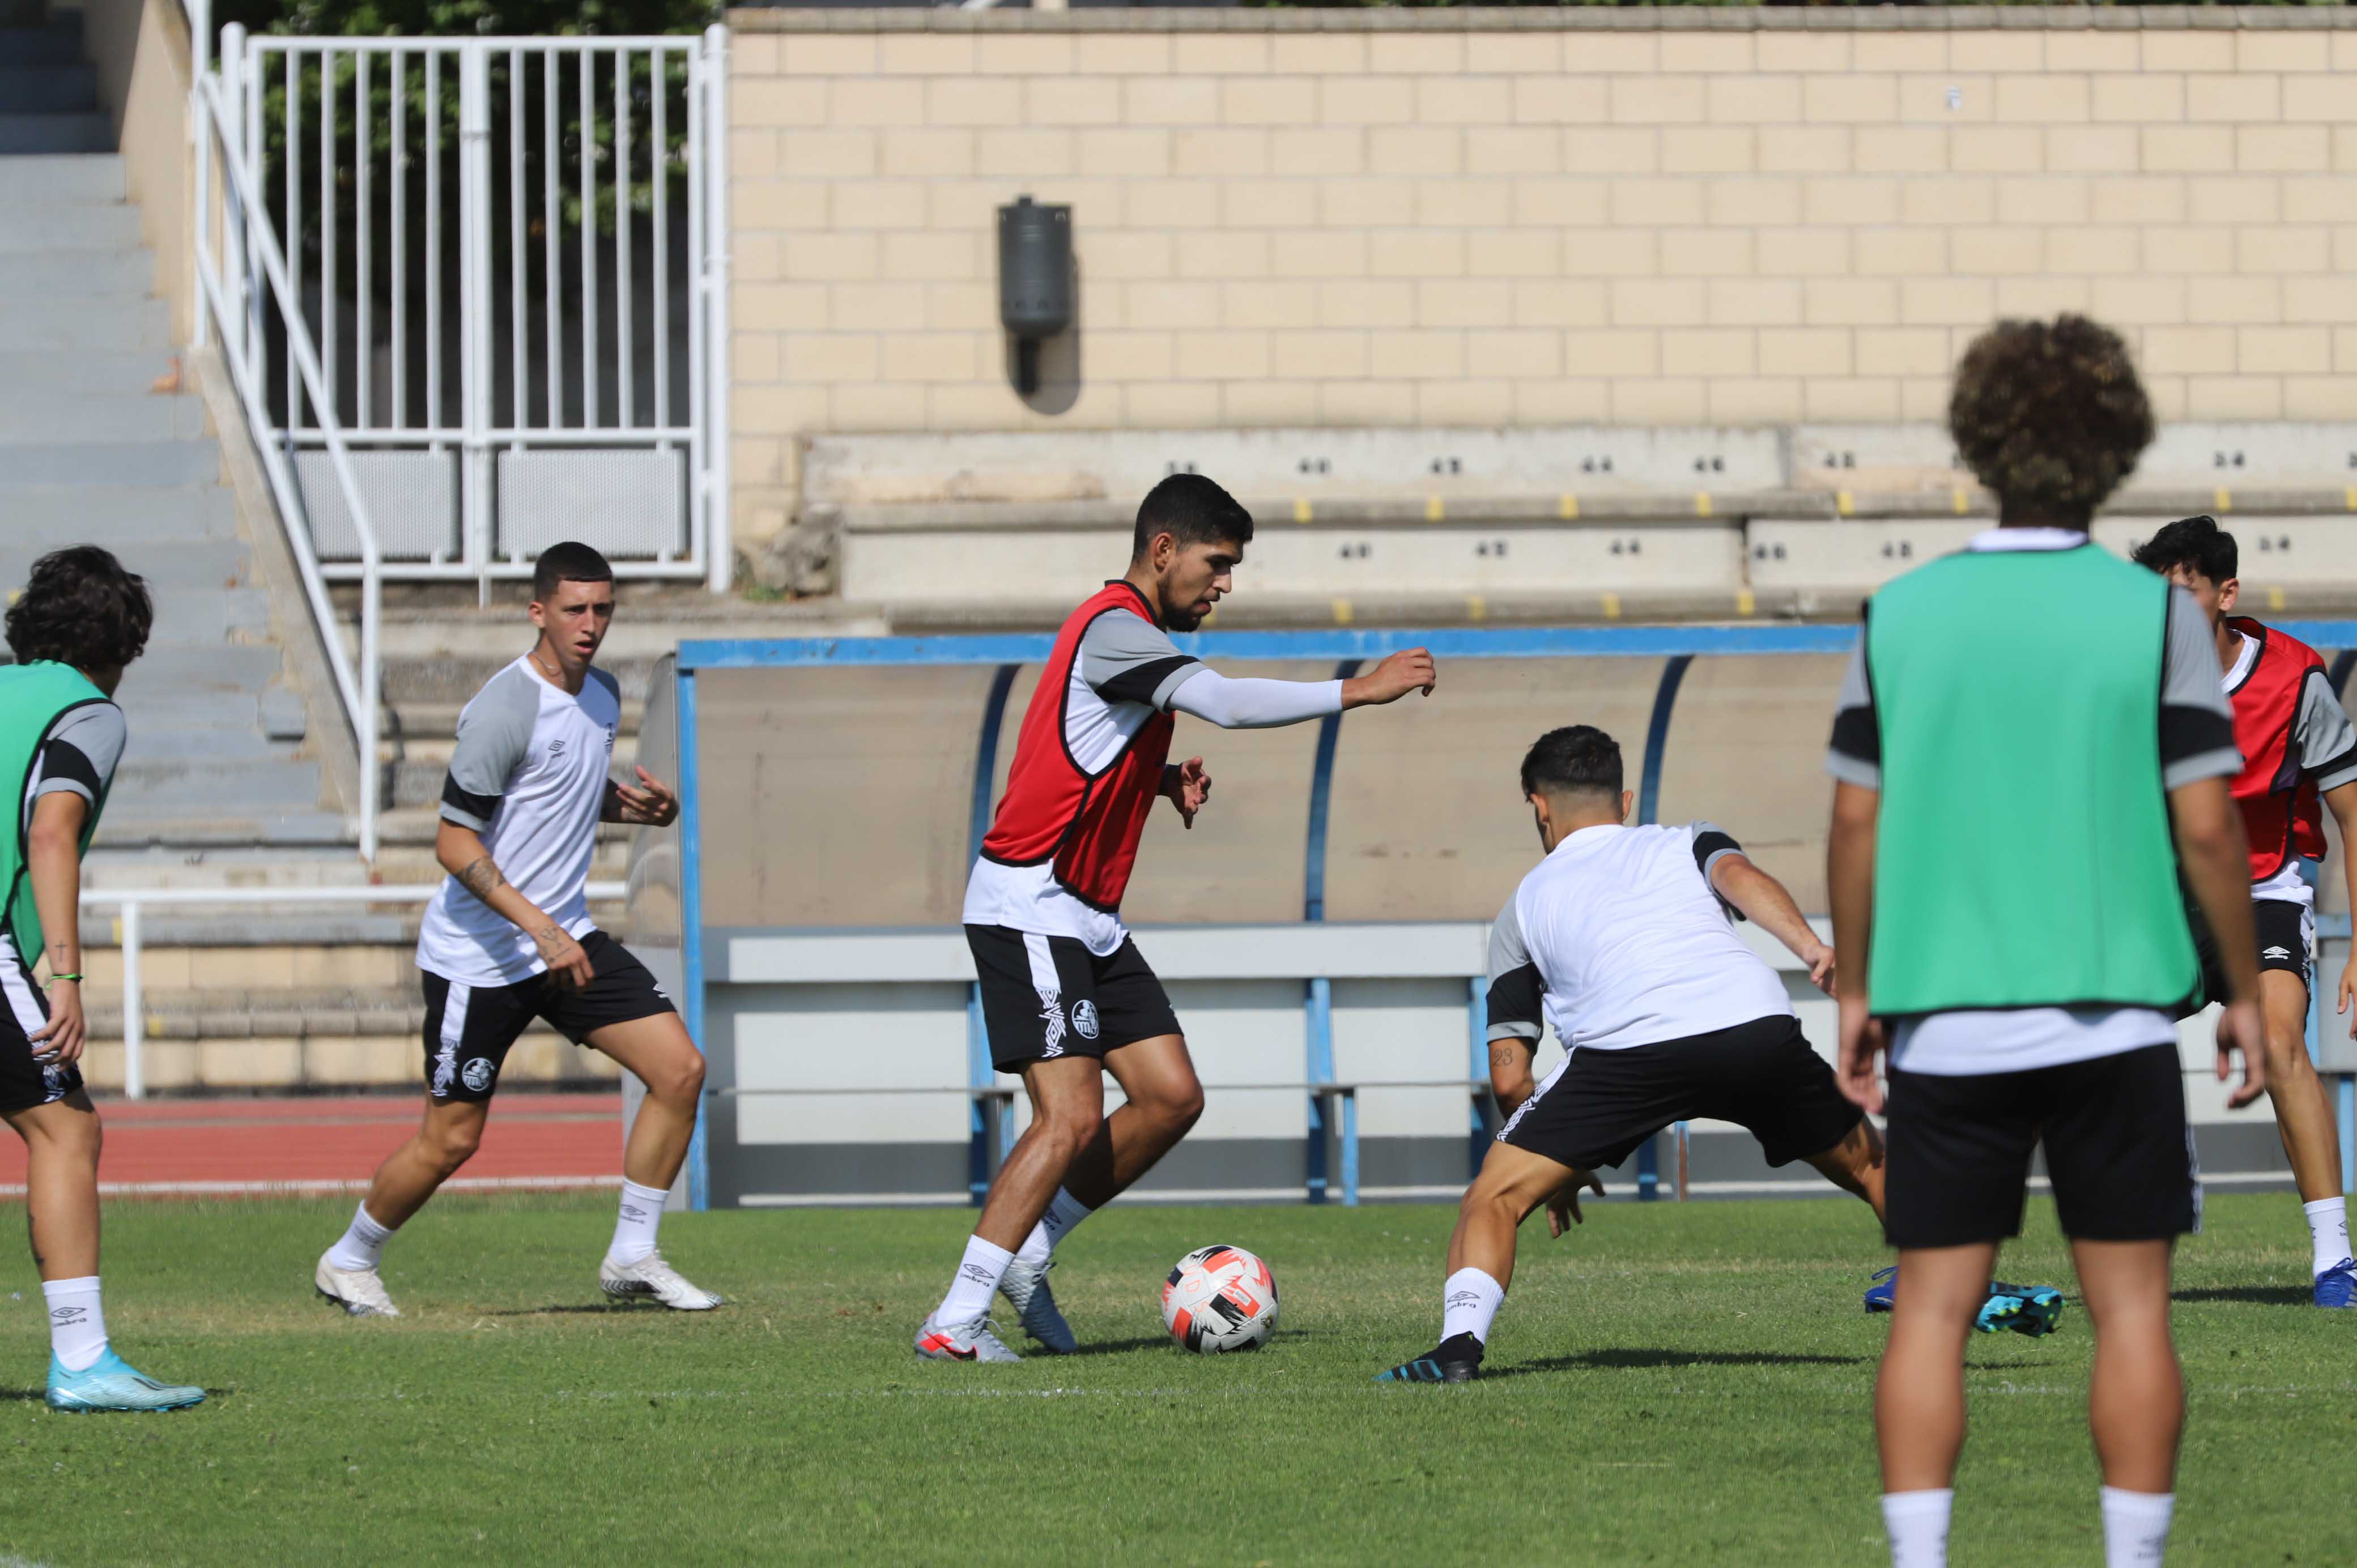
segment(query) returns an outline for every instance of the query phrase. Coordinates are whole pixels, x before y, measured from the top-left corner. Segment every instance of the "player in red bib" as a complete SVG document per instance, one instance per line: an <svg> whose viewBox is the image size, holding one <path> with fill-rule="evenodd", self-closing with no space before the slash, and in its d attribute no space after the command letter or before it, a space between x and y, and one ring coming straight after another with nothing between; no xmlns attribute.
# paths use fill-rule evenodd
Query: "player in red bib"
<svg viewBox="0 0 2357 1568"><path fill-rule="evenodd" d="M1032 1337L1059 1354L1077 1348L1045 1282L1051 1249L1076 1223L1141 1177L1186 1133L1200 1114L1203 1096L1168 999L1120 920L1119 909L1146 819L1157 800L1169 800L1189 828L1211 789L1201 757L1168 761L1177 712L1230 729L1289 725L1434 688L1435 663L1424 649L1394 653L1361 676L1316 683L1222 676L1172 643L1169 633L1192 631L1227 592L1254 529L1250 513L1211 479L1188 473L1157 483L1140 505L1128 571L1075 609L1062 625L1020 726L1007 786L969 882L963 912L995 1066L1023 1077L1034 1118L1000 1168L946 1298L915 1337L920 1357L960 1360L1017 1360L983 1320L995 1293L1003 1291ZM1126 1103L1104 1115L1103 1073L1119 1082Z"/></svg>
<svg viewBox="0 0 2357 1568"><path fill-rule="evenodd" d="M2333 1110L2305 1046L2314 926L2314 881L2328 849L2321 814L2329 805L2347 843L2357 824L2357 735L2332 688L2322 657L2281 631L2233 613L2238 594L2236 542L2209 516L2171 522L2136 552L2136 560L2186 587L2212 618L2244 767L2233 786L2249 843L2266 1028L2267 1088L2311 1231L2315 1304L2357 1309L2357 1261L2352 1261ZM2357 997L2357 960L2339 978L2339 1011L2348 1013ZM2357 908L2357 863L2344 852L2344 873ZM2216 967L2199 921L2206 976ZM2224 993L2212 980L2204 986L2212 997Z"/></svg>

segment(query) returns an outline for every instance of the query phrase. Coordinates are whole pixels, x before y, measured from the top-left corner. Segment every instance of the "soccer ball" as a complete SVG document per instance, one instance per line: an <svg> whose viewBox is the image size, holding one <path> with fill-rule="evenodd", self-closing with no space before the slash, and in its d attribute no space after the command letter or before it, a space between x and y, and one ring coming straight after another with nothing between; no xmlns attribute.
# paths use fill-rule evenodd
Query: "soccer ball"
<svg viewBox="0 0 2357 1568"><path fill-rule="evenodd" d="M1166 1326L1178 1344L1189 1350L1206 1354L1256 1349L1272 1337L1278 1316L1278 1297L1273 1276L1265 1262L1252 1253L1232 1246L1214 1245L1189 1253L1171 1269L1162 1287L1162 1312Z"/></svg>

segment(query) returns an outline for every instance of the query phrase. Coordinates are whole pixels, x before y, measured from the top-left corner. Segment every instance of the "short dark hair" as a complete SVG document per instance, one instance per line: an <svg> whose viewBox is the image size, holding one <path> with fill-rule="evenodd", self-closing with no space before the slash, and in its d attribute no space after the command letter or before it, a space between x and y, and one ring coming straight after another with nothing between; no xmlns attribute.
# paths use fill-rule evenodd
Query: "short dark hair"
<svg viewBox="0 0 2357 1568"><path fill-rule="evenodd" d="M1167 477L1153 487L1142 501L1136 516L1132 559L1143 559L1155 535L1168 532L1180 546L1202 543L1249 544L1254 532L1252 514L1215 481L1200 474L1184 473Z"/></svg>
<svg viewBox="0 0 2357 1568"><path fill-rule="evenodd" d="M2238 547L2233 536L2221 529L2214 518L2204 513L2169 523L2133 553L2135 563L2164 575L2178 567L2185 567L2218 585L2238 575Z"/></svg>
<svg viewBox="0 0 2357 1568"><path fill-rule="evenodd" d="M1948 413L1949 430L1964 466L2003 501L2083 523L2128 475L2155 434L2153 413L2125 342L2110 329L2084 317L2064 313L2053 321L2001 320L1972 342L1956 367Z"/></svg>
<svg viewBox="0 0 2357 1568"><path fill-rule="evenodd" d="M577 542L566 541L548 546L536 558L533 578L533 601L545 602L563 581L611 582L614 575L606 558L593 547Z"/></svg>
<svg viewBox="0 0 2357 1568"><path fill-rule="evenodd" d="M1577 724L1546 732L1529 748L1521 766L1521 783L1524 796L1589 792L1616 798L1623 789L1623 767L1620 746L1608 734L1593 726Z"/></svg>
<svg viewBox="0 0 2357 1568"><path fill-rule="evenodd" d="M154 620L153 602L143 578L128 571L108 550L93 545L77 545L45 553L34 563L25 589L5 613L5 639L18 663L52 660L87 672L127 666L143 653Z"/></svg>

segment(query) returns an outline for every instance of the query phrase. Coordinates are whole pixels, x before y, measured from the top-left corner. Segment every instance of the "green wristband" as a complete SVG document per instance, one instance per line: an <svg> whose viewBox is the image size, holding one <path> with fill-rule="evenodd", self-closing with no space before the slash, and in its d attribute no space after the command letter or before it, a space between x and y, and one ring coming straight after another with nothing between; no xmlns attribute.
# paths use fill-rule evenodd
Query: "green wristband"
<svg viewBox="0 0 2357 1568"><path fill-rule="evenodd" d="M79 972L67 973L52 975L48 983L51 985L60 982L69 981L79 983L84 979L83 973Z"/></svg>

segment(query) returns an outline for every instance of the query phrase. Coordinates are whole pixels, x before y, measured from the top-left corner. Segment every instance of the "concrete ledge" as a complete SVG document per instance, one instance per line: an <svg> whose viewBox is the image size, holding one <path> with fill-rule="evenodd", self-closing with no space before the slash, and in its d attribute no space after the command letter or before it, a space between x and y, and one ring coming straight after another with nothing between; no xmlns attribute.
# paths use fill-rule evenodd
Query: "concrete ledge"
<svg viewBox="0 0 2357 1568"><path fill-rule="evenodd" d="M2328 31L2357 28L2357 10L2341 6L2273 5L1801 7L1576 6L1286 9L1234 8L1155 8L1029 11L895 8L833 9L735 7L725 13L729 27L743 34L969 33L1224 33L1771 32L2162 31L2201 30Z"/></svg>

